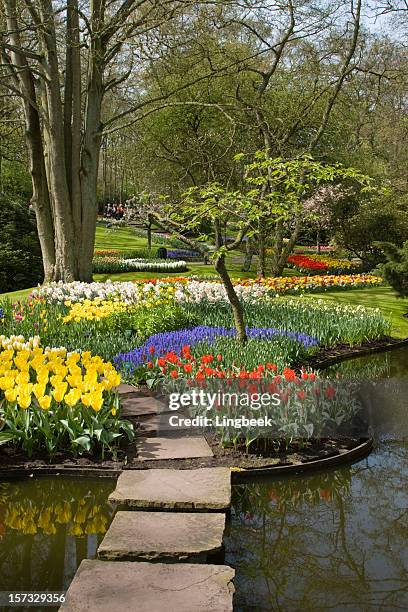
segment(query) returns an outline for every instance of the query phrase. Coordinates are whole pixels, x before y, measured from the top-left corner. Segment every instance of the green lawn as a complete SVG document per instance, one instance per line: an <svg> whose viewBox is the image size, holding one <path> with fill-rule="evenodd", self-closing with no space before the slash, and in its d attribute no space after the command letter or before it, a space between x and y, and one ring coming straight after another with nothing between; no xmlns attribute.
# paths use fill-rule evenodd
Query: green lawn
<svg viewBox="0 0 408 612"><path fill-rule="evenodd" d="M408 319L403 317L404 313L408 310L406 301L397 299L393 291L387 287L356 289L346 291L339 291L325 292L312 295L324 299L330 299L342 303L356 305L361 304L368 307L378 307L392 321L392 332L394 336L403 338L408 337ZM102 250L112 249L131 250L147 247L146 239L135 235L132 229L124 228L109 230L102 226L97 226L96 235L95 250ZM188 263L188 271L174 274L162 273L131 272L115 274L95 274L95 281L103 281L110 279L114 281L125 281L150 278L159 278L171 276L201 276L216 275L212 264L206 265L202 263ZM242 272L238 252L229 256L227 260L227 267L232 278L253 278L257 275L255 271L247 273ZM9 293L1 294L0 298L9 298L13 300L26 299L32 288ZM290 269L285 269L285 276L291 276L296 273ZM161 245L154 245L155 249Z"/></svg>
<svg viewBox="0 0 408 612"><path fill-rule="evenodd" d="M147 248L147 239L136 235L130 228L111 229L98 225L96 229L95 244L95 250L108 250L115 249L124 251ZM160 245L155 244L152 246L157 249Z"/></svg>

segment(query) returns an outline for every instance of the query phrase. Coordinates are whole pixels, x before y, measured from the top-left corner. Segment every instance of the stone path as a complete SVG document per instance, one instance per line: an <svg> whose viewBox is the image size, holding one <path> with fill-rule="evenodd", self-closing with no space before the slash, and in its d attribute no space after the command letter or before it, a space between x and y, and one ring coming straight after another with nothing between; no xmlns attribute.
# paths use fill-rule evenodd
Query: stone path
<svg viewBox="0 0 408 612"><path fill-rule="evenodd" d="M145 509L161 509L170 510L179 509L204 511L209 510L226 511L231 505L231 473L229 468L217 467L215 468L204 468L189 470L163 469L141 470L126 470L119 476L116 488L109 497L110 502L122 507Z"/></svg>
<svg viewBox="0 0 408 612"><path fill-rule="evenodd" d="M206 562L209 555L216 553L222 549L223 536L225 525L225 517L223 513L145 512L120 511L116 514L110 527L98 549L98 555L99 559L135 561L163 561L178 562L195 561Z"/></svg>
<svg viewBox="0 0 408 612"><path fill-rule="evenodd" d="M231 612L233 608L233 586L234 570L227 566L209 564L211 556L222 551L225 515L231 504L231 473L229 468L218 467L186 470L168 469L127 469L119 476L116 487L108 500L116 506L117 512L98 550L99 560L83 560L67 593L66 601L59 610L66 612L163 612ZM143 437L137 438L138 461L153 467L156 461L208 457L214 454L203 436L180 436L180 430L172 431L167 417L169 413L167 405L151 396L140 394L132 385L121 384L118 389L122 397L123 416L137 420Z"/></svg>
<svg viewBox="0 0 408 612"><path fill-rule="evenodd" d="M151 396L138 396L131 394L123 395L122 404L122 416L135 418L147 415L156 415L165 412L169 412L168 407L163 403Z"/></svg>
<svg viewBox="0 0 408 612"><path fill-rule="evenodd" d="M207 457L213 457L213 452L203 436L181 436L182 429L173 427L169 423L169 416L174 414L163 399L157 399L153 395L143 394L130 385L122 384L117 388L121 396L122 414L125 418L131 418L137 421L140 433L143 437L137 438L138 461L148 461L184 459Z"/></svg>
<svg viewBox="0 0 408 612"><path fill-rule="evenodd" d="M68 591L66 601L59 609L64 612L164 612L232 612L233 608L232 602L234 570L228 566L184 563L171 564L140 562L123 562L91 560L83 560Z"/></svg>
<svg viewBox="0 0 408 612"><path fill-rule="evenodd" d="M149 461L169 459L181 459L207 457L213 456L213 452L204 437L186 437L152 437L139 439L137 444L138 452L138 460L143 461Z"/></svg>

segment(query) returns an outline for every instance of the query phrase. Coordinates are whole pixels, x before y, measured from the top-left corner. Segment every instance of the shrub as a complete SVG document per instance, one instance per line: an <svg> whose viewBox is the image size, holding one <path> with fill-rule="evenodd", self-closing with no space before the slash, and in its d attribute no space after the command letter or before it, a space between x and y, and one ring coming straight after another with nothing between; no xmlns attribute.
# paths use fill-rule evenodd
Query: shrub
<svg viewBox="0 0 408 612"><path fill-rule="evenodd" d="M0 293L26 288L37 284L43 280L43 267L40 246L37 235L35 217L33 212L29 209L28 205L7 199L1 195L0 200Z"/></svg>
<svg viewBox="0 0 408 612"><path fill-rule="evenodd" d="M167 259L167 249L164 247L159 247L157 250L156 256L160 259Z"/></svg>
<svg viewBox="0 0 408 612"><path fill-rule="evenodd" d="M378 247L381 247L387 257L388 261L380 267L381 271L390 285L394 288L400 297L408 297L408 241L406 241L400 249L390 243L379 243Z"/></svg>

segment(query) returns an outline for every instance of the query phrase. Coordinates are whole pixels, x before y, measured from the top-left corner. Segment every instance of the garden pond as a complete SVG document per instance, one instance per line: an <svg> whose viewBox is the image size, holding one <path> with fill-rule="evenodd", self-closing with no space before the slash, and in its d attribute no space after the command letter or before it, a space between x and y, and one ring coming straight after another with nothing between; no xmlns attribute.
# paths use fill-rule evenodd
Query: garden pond
<svg viewBox="0 0 408 612"><path fill-rule="evenodd" d="M396 417L389 432L383 427L375 449L370 456L353 465L327 472L279 479L263 478L234 487L232 513L226 539L226 562L236 569L236 593L234 610L238 612L314 610L347 612L408 609L408 548L405 543L408 524L408 437L403 433L406 426L406 399L402 398L396 410ZM93 557L111 519L111 510L106 500L116 484L112 479L72 479L55 477L0 482L0 590L66 590L82 558ZM408 348L344 362L329 372L366 376L375 374L378 378L408 378Z"/></svg>
<svg viewBox="0 0 408 612"><path fill-rule="evenodd" d="M382 423L375 450L366 458L357 463L328 472L278 479L265 478L234 487L233 513L226 543L226 562L236 569L235 612L306 611L367 612L408 610L408 553L407 540L408 516L408 472L407 395L400 397L394 396L389 409L395 409L395 417ZM342 362L326 374L340 373L345 376L408 379L408 348Z"/></svg>

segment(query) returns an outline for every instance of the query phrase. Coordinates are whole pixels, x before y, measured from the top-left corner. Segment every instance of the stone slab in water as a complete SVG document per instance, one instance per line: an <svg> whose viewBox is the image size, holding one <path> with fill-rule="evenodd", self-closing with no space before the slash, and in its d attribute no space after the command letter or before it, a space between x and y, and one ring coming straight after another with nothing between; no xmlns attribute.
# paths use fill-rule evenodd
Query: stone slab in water
<svg viewBox="0 0 408 612"><path fill-rule="evenodd" d="M137 443L138 454L137 459L141 461L156 460L187 459L191 458L212 457L213 453L205 438L196 436L198 437L151 437L138 440Z"/></svg>
<svg viewBox="0 0 408 612"><path fill-rule="evenodd" d="M120 506L148 509L162 509L217 510L221 511L229 508L231 503L231 473L229 468L216 467L190 470L161 469L139 470L126 470L119 476L116 488L109 497L109 501Z"/></svg>
<svg viewBox="0 0 408 612"><path fill-rule="evenodd" d="M99 559L133 561L137 560L148 561L163 561L178 562L195 561L205 562L209 554L215 553L221 550L225 525L225 517L224 513L150 512L139 512L119 511L115 516L98 550Z"/></svg>
<svg viewBox="0 0 408 612"><path fill-rule="evenodd" d="M166 564L160 563L83 560L67 593L66 601L59 609L64 612L164 612L232 612L233 608L232 598L234 590L233 584L234 570L228 566L184 563Z"/></svg>

